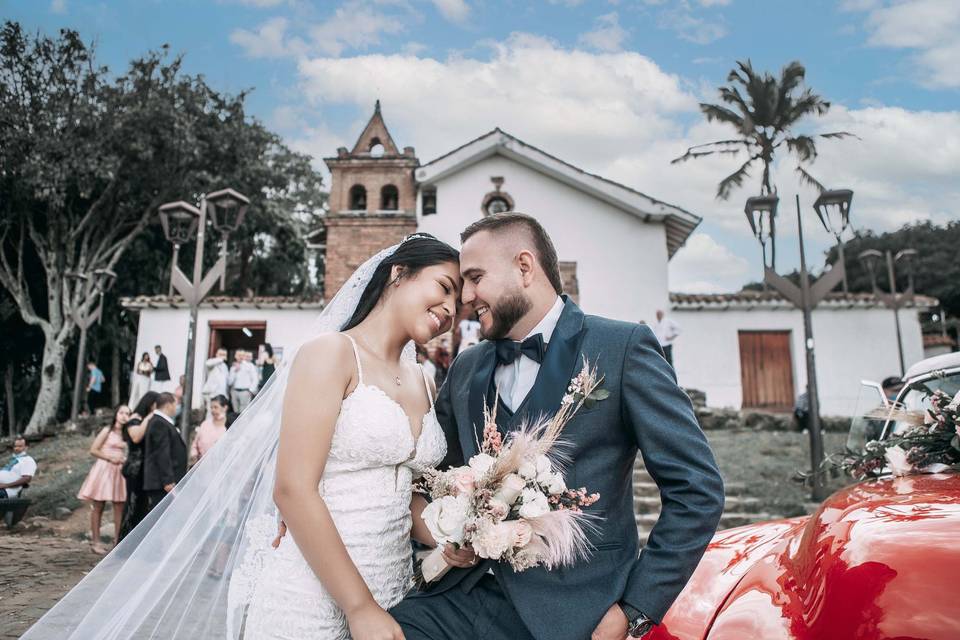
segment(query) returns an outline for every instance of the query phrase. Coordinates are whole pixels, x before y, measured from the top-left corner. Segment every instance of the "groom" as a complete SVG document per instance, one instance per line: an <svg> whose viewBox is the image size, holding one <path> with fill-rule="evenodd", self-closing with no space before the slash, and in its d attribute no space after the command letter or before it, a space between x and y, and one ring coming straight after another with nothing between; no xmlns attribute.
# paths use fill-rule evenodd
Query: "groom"
<svg viewBox="0 0 960 640"><path fill-rule="evenodd" d="M573 566L552 571L534 567L518 574L505 564L482 561L470 568L454 569L424 591L413 593L391 611L409 640L484 638L508 640L621 640L645 635L665 614L696 567L719 522L724 503L724 487L711 451L688 401L649 327L586 315L562 293L557 254L547 233L533 217L518 213L494 214L470 225L461 235L462 302L476 309L486 341L462 353L454 362L436 401L436 413L447 437L448 455L442 466L461 465L476 453L485 402L491 402L499 388L498 426L505 433L517 428L523 419L556 413L571 378L582 368L584 355L603 377L601 387L611 394L590 408L583 407L563 430L562 439L570 444L566 485L601 494L589 511L603 518L591 538L593 556ZM661 492L662 512L641 554L633 508L633 465L638 449Z"/></svg>

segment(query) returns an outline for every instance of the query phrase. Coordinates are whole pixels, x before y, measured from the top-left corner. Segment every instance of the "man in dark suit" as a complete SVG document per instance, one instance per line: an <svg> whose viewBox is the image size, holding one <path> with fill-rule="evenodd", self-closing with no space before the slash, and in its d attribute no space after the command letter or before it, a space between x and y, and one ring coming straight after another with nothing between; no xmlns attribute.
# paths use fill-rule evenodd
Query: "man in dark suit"
<svg viewBox="0 0 960 640"><path fill-rule="evenodd" d="M503 434L516 429L523 419L556 413L571 379L581 370L584 355L603 377L602 387L610 396L575 414L562 433L570 460L565 479L568 486L599 493L601 499L587 510L603 518L591 536L593 556L575 565L551 571L536 567L517 574L509 565L473 559L471 549L446 550L452 566L474 565L454 569L423 591L412 594L391 610L408 640L479 638L495 640L621 640L645 635L666 613L696 567L720 520L724 502L723 483L711 451L695 418L689 398L681 391L652 331L647 326L585 315L562 291L556 251L542 226L528 215L509 213L492 215L468 227L462 235L461 269L464 277L463 302L477 310L485 341L467 350L453 363L436 402L436 412L447 437L448 453L444 466L460 465L477 453L477 442L482 439L483 408L500 391L497 421ZM662 512L641 553L633 507L632 470L638 450L661 491Z"/></svg>
<svg viewBox="0 0 960 640"><path fill-rule="evenodd" d="M155 351L157 358L154 370L154 381L160 384L155 385L157 391L170 391L169 386L170 376L168 364L166 356L162 352L161 345L155 345Z"/></svg>
<svg viewBox="0 0 960 640"><path fill-rule="evenodd" d="M147 427L145 437L145 447L143 467L143 488L151 509L163 499L186 473L187 459L187 447L174 421L177 405L176 398L171 393L160 393L157 399L156 410Z"/></svg>

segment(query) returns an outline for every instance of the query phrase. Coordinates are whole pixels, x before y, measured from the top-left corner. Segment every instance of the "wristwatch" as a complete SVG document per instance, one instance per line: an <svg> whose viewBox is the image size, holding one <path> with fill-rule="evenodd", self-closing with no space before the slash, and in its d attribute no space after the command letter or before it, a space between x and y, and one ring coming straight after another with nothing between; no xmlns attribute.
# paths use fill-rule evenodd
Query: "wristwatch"
<svg viewBox="0 0 960 640"><path fill-rule="evenodd" d="M618 604L628 620L628 637L633 638L641 638L648 634L656 624L655 622L643 613L627 603L620 600Z"/></svg>

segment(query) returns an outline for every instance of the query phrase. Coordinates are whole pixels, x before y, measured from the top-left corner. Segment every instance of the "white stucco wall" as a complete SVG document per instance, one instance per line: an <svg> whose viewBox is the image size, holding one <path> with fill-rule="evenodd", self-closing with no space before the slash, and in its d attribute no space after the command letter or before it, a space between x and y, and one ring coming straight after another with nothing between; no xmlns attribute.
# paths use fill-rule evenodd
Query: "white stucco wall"
<svg viewBox="0 0 960 640"><path fill-rule="evenodd" d="M668 260L664 224L655 222L645 223L637 217L501 155L494 155L441 179L436 183L438 214L420 217L418 229L458 247L460 231L482 216L481 206L484 195L494 189L491 176L505 177L502 188L515 200L515 210L537 217L553 239L560 261L576 261L581 305L586 312L629 321L654 321L656 308L665 309L668 303L667 270Z"/></svg>
<svg viewBox="0 0 960 640"><path fill-rule="evenodd" d="M679 382L684 387L706 391L708 406L741 408L742 394L738 330L787 330L791 332L792 361L795 393L800 394L806 387L806 371L802 314L795 310L699 310L674 310L672 318L680 324L682 333L675 343L673 356ZM886 309L819 308L812 313L818 387L822 415L846 416L854 412L860 379L879 381L888 376L900 374L899 360L893 311ZM923 358L922 336L916 310L900 310L906 368Z"/></svg>
<svg viewBox="0 0 960 640"><path fill-rule="evenodd" d="M286 355L303 341L313 321L320 313L320 309L218 309L201 307L198 317L198 339L194 375L193 403L194 408L202 406L201 392L205 373L204 366L210 342L210 321L234 321L266 322L266 341L275 347L282 347ZM139 323L136 354L138 361L141 354L147 351L155 361L154 345L160 344L167 359L174 387L185 369L189 321L189 310L176 308L160 309L139 309Z"/></svg>

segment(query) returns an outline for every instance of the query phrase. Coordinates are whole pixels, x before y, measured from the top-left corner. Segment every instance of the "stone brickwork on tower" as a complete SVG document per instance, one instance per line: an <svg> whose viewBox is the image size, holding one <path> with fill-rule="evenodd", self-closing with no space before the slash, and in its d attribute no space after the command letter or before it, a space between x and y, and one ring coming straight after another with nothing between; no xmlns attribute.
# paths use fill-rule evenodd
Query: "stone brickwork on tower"
<svg viewBox="0 0 960 640"><path fill-rule="evenodd" d="M380 250L398 242L405 236L416 231L416 211L417 189L413 172L419 164L412 146L399 150L386 127L377 101L374 113L352 149L338 148L336 157L323 159L331 172L329 210L325 224L327 228L324 288L326 299L331 299L353 271L369 257Z"/></svg>

